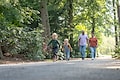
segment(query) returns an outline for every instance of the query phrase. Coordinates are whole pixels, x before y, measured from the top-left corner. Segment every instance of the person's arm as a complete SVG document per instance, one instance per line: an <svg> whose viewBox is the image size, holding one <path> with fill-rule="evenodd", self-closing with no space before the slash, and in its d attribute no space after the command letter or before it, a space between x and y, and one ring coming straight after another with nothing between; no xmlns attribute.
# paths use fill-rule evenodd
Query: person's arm
<svg viewBox="0 0 120 80"><path fill-rule="evenodd" d="M69 42L68 46L69 44L70 51L72 51L72 48Z"/></svg>
<svg viewBox="0 0 120 80"><path fill-rule="evenodd" d="M63 43L61 51L62 50L64 53L64 45Z"/></svg>
<svg viewBox="0 0 120 80"><path fill-rule="evenodd" d="M48 46L52 43L52 39L48 44L47 46Z"/></svg>
<svg viewBox="0 0 120 80"><path fill-rule="evenodd" d="M89 48L90 44L89 39L87 37L87 42Z"/></svg>
<svg viewBox="0 0 120 80"><path fill-rule="evenodd" d="M89 48L91 44L91 37L89 40Z"/></svg>
<svg viewBox="0 0 120 80"><path fill-rule="evenodd" d="M88 46L89 46L89 39L87 35L86 34L86 38Z"/></svg>
<svg viewBox="0 0 120 80"><path fill-rule="evenodd" d="M80 45L80 39L81 39L79 34L78 41L78 48Z"/></svg>
<svg viewBox="0 0 120 80"><path fill-rule="evenodd" d="M80 46L80 38L78 41L78 46Z"/></svg>
<svg viewBox="0 0 120 80"><path fill-rule="evenodd" d="M98 47L98 41L96 37L96 47Z"/></svg>
<svg viewBox="0 0 120 80"><path fill-rule="evenodd" d="M59 46L60 49L60 44L57 40L57 43Z"/></svg>

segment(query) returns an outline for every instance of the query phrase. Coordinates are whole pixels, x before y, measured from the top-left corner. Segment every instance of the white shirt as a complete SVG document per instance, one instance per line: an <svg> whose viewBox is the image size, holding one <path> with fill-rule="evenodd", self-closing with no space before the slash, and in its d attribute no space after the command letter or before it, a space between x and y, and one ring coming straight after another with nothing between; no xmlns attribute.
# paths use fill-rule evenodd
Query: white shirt
<svg viewBox="0 0 120 80"><path fill-rule="evenodd" d="M80 44L78 45L86 45L87 43L88 36L85 34L84 35L80 34L79 36L80 42L79 41Z"/></svg>

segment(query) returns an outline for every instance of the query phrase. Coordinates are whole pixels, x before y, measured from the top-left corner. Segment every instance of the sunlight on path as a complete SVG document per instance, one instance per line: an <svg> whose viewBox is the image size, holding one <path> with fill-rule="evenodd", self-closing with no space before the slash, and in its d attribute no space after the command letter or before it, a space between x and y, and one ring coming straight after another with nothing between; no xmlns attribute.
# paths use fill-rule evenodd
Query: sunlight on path
<svg viewBox="0 0 120 80"><path fill-rule="evenodd" d="M111 55L101 55L101 56L97 58L99 59L111 59L115 60L113 62L109 63L109 65L104 68L110 69L113 69L120 70L120 60L116 60L113 58L112 57Z"/></svg>
<svg viewBox="0 0 120 80"><path fill-rule="evenodd" d="M120 60L117 60L113 58L112 57L111 55L100 55L99 57L97 57L97 59L101 59L102 60L102 59L105 60L105 59L107 60L108 59L109 60L109 59L112 60L112 62L105 64L106 66L104 66L103 68L106 68L106 69L116 69L116 70L120 70ZM113 59L113 60L112 59Z"/></svg>
<svg viewBox="0 0 120 80"><path fill-rule="evenodd" d="M97 58L100 59L112 59L112 56L110 55L101 55Z"/></svg>
<svg viewBox="0 0 120 80"><path fill-rule="evenodd" d="M120 70L120 66L109 66L111 67L107 67L105 68L111 69L115 69Z"/></svg>
<svg viewBox="0 0 120 80"><path fill-rule="evenodd" d="M120 70L120 60L113 60L115 61L111 62L109 66L105 68L112 69Z"/></svg>

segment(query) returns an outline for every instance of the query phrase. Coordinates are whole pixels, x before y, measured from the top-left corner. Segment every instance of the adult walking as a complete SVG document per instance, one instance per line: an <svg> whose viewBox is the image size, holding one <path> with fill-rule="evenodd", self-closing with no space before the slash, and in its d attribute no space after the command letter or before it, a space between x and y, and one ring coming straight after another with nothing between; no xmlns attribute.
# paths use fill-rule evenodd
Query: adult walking
<svg viewBox="0 0 120 80"><path fill-rule="evenodd" d="M98 45L98 41L96 37L95 38L93 31L91 34L91 38L89 40L89 48L90 46L91 56L92 60L94 60L96 56L96 49Z"/></svg>
<svg viewBox="0 0 120 80"><path fill-rule="evenodd" d="M86 48L88 41L88 37L85 33L85 31L82 31L82 34L80 34L78 40L79 38L78 42L79 50L81 54L82 60L84 60L86 52Z"/></svg>

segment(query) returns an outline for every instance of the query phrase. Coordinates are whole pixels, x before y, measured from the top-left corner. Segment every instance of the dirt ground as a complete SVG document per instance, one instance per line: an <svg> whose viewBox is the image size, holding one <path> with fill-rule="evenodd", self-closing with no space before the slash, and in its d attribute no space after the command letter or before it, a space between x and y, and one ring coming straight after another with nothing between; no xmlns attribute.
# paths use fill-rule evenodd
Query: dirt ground
<svg viewBox="0 0 120 80"><path fill-rule="evenodd" d="M3 57L5 58L0 60L0 64L7 64L16 63L14 64L27 62L31 62L33 61L23 59L21 58L9 57Z"/></svg>
<svg viewBox="0 0 120 80"><path fill-rule="evenodd" d="M1 60L0 58L0 64L11 64L15 63L15 64L19 63L30 62L34 62L30 60L29 60L24 57L24 55L19 54L15 55L11 55L8 53L7 52Z"/></svg>
<svg viewBox="0 0 120 80"><path fill-rule="evenodd" d="M5 55L3 59L0 59L0 64L14 64L23 63L36 62L44 62L42 61L34 61L26 59L22 56L20 55L15 55L17 56L13 56L5 57ZM97 59L102 59L100 58L105 59L109 59L113 57L109 56L99 56L101 57L97 57ZM71 58L71 60L80 60L80 58ZM50 61L51 63L52 59L48 59L43 61L48 61L49 62ZM89 60L91 58L85 58ZM120 59L119 58L119 60L120 60Z"/></svg>

